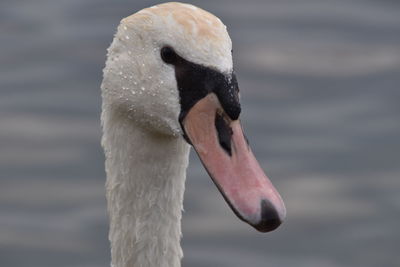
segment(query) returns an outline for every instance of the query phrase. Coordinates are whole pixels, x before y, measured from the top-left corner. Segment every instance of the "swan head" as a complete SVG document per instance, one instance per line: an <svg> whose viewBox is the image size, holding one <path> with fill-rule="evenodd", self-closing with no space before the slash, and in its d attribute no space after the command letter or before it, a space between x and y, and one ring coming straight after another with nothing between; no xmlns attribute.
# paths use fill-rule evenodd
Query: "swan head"
<svg viewBox="0 0 400 267"><path fill-rule="evenodd" d="M251 151L242 130L239 119L241 109L239 101L239 90L232 62L232 44L225 25L213 14L188 4L173 2L159 5L144 9L122 20L109 50L102 85L103 110L110 110L128 118L137 126L159 134L184 139L193 146L211 177L232 209L239 218L263 232L271 231L280 225L286 213L282 199L262 170Z"/></svg>
<svg viewBox="0 0 400 267"><path fill-rule="evenodd" d="M231 41L224 24L215 16L199 8L188 4L174 3L167 3L144 9L122 20L113 41L108 51L108 57L104 71L104 78L102 86L103 98L110 107L128 116L143 127L162 134L178 136L182 134L179 118L181 110L181 98L175 74L176 62L168 62L167 57L178 56L188 62L207 67L230 77L232 76L232 68Z"/></svg>

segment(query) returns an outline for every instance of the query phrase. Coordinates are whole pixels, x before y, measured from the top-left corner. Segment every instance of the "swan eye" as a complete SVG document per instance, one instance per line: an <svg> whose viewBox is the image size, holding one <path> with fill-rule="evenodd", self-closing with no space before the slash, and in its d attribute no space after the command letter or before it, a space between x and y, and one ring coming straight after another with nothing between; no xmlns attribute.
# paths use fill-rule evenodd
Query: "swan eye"
<svg viewBox="0 0 400 267"><path fill-rule="evenodd" d="M174 50L172 48L168 47L163 47L161 50L161 57L165 63L172 64L176 62L178 57Z"/></svg>

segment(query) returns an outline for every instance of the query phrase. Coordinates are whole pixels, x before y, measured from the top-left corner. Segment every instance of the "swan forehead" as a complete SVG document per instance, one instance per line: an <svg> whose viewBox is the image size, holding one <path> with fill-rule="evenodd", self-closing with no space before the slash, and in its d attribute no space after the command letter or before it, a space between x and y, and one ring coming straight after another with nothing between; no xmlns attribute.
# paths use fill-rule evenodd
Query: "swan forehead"
<svg viewBox="0 0 400 267"><path fill-rule="evenodd" d="M122 20L122 24L126 25L130 25L138 27L148 35L152 35L153 39L157 41L162 45L171 45L184 57L197 63L216 68L224 72L229 72L232 68L232 57L231 55L232 43L225 26L219 18L212 14L202 9L189 4L172 2L158 5L144 9Z"/></svg>

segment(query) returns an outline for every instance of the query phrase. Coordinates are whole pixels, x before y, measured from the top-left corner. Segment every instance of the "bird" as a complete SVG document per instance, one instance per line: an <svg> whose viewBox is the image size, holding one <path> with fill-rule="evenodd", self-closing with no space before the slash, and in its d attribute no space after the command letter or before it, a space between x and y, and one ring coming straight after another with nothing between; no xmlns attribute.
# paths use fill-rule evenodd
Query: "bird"
<svg viewBox="0 0 400 267"><path fill-rule="evenodd" d="M183 254L180 244L183 197L190 148L194 148L206 170L227 203L237 217L262 233L276 229L285 218L286 210L281 197L253 155L239 119L241 111L239 87L232 59L232 43L226 27L218 17L196 6L177 2L169 2L143 9L121 20L113 40L108 49L101 87L102 105L101 119L102 131L101 143L105 153L106 189L107 207L110 225L109 236L111 251L111 267L180 267Z"/></svg>

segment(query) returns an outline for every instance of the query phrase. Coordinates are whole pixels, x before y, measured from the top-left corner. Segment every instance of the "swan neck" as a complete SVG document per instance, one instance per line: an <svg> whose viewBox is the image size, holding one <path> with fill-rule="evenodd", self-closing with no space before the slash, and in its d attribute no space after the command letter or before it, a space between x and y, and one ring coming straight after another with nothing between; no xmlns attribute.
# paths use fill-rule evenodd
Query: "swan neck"
<svg viewBox="0 0 400 267"><path fill-rule="evenodd" d="M181 216L184 187L188 162L189 146L180 138L162 135L150 132L138 126L126 117L111 112L103 111L102 117L103 129L102 143L106 156L106 171L107 175L106 190L110 227L109 238L111 246L112 267L180 267L182 252L180 245L181 229Z"/></svg>

